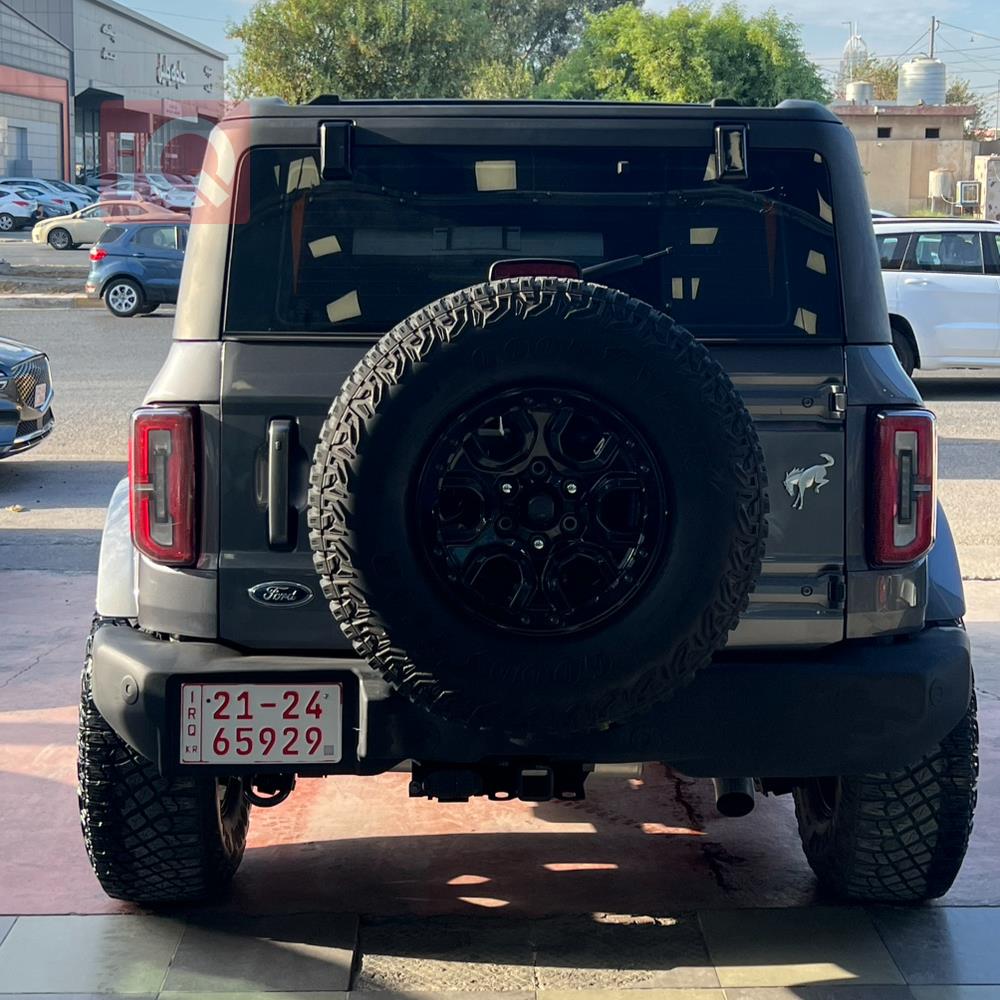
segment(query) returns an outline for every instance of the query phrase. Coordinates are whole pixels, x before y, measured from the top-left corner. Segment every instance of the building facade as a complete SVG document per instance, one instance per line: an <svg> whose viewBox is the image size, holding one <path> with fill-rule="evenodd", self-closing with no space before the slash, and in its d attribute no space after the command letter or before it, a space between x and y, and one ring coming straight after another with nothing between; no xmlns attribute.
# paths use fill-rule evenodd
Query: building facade
<svg viewBox="0 0 1000 1000"><path fill-rule="evenodd" d="M966 122L975 116L975 108L955 105L906 105L852 104L831 107L855 136L872 208L903 215L928 208L932 200L932 191L945 193L936 195L944 205L948 197L954 197L959 181L974 180L974 160L980 144L965 135Z"/></svg>
<svg viewBox="0 0 1000 1000"><path fill-rule="evenodd" d="M111 0L0 0L0 11L6 8L68 54L69 65L66 77L70 85L68 161L58 175L70 179L106 172L160 171L182 173L198 171L207 131L222 116L225 55ZM37 40L19 48L35 60L47 57ZM5 91L3 74L13 67L0 47L0 102Z"/></svg>
<svg viewBox="0 0 1000 1000"><path fill-rule="evenodd" d="M71 169L72 83L71 74L72 58L70 48L24 16L17 10L0 0L0 175L54 177L66 177Z"/></svg>

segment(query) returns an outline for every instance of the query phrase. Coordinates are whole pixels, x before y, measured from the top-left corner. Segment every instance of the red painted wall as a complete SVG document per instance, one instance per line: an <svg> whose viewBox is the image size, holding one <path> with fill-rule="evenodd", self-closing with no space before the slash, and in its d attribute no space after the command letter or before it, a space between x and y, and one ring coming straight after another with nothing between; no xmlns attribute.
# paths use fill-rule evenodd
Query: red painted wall
<svg viewBox="0 0 1000 1000"><path fill-rule="evenodd" d="M71 171L71 147L69 105L69 86L66 80L15 68L0 65L0 93L39 99L60 104L63 135L63 179L72 180Z"/></svg>

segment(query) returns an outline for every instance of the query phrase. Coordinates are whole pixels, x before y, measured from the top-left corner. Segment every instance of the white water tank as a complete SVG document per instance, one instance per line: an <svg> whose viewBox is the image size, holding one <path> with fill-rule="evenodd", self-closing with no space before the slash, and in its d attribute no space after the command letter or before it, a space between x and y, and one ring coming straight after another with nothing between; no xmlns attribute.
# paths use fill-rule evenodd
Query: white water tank
<svg viewBox="0 0 1000 1000"><path fill-rule="evenodd" d="M949 170L939 168L929 171L928 198L953 201L954 181L953 173Z"/></svg>
<svg viewBox="0 0 1000 1000"><path fill-rule="evenodd" d="M942 61L924 56L919 56L901 64L899 68L897 101L899 105L915 106L921 104L938 106L946 104L946 68Z"/></svg>
<svg viewBox="0 0 1000 1000"><path fill-rule="evenodd" d="M853 81L847 84L846 91L846 100L857 105L866 105L871 104L874 98L874 87L872 83L865 81Z"/></svg>

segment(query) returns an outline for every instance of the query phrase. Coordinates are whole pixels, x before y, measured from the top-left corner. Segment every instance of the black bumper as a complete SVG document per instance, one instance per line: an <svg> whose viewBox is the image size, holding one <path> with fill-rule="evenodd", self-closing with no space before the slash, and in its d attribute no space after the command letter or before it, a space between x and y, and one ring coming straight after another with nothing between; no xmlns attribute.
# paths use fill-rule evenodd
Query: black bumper
<svg viewBox="0 0 1000 1000"><path fill-rule="evenodd" d="M126 627L104 627L95 636L93 648L94 697L100 712L123 739L166 772L181 770L178 759L180 681L224 676L229 680L338 680L345 685L345 757L340 763L299 773L381 773L403 760L468 763L496 757L593 763L665 761L686 774L705 776L803 777L883 771L911 764L933 748L966 711L973 686L967 633L956 627L936 627L890 643L853 641L817 652L725 657L704 670L679 695L629 723L575 736L539 736L527 742L442 721L394 694L374 672L358 659L243 654L208 642L168 642Z"/></svg>

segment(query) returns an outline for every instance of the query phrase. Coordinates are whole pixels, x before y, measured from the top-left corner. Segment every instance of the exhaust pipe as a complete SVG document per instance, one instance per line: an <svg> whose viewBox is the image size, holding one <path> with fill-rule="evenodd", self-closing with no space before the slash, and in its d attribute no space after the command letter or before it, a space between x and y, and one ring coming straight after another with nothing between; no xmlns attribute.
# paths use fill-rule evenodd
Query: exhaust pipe
<svg viewBox="0 0 1000 1000"><path fill-rule="evenodd" d="M755 803L755 792L752 778L743 777L712 778L715 792L717 810L721 815L729 817L741 817L747 815L753 810Z"/></svg>

